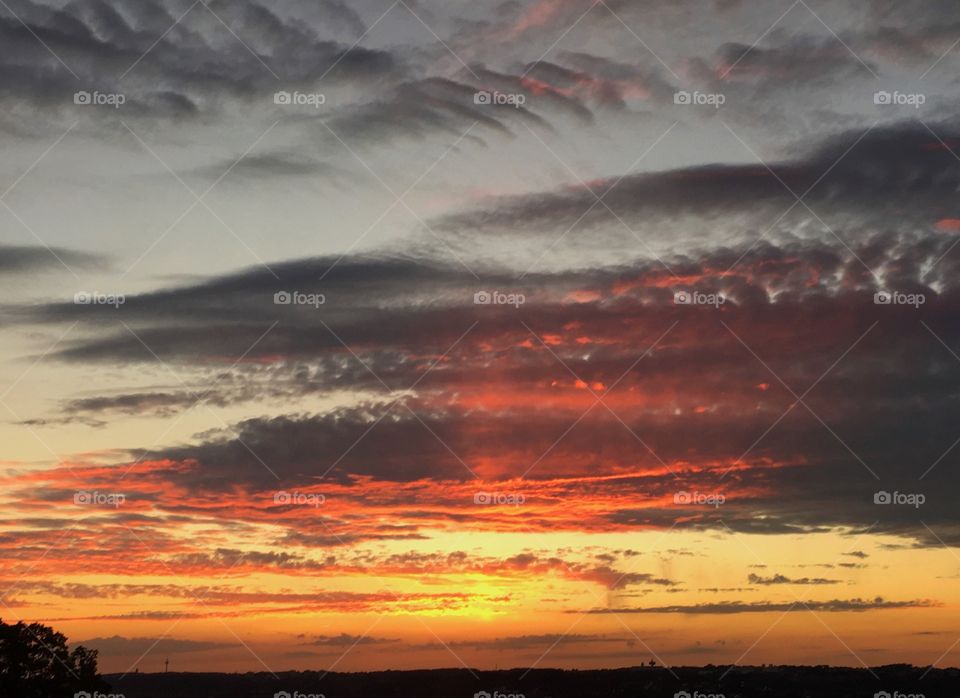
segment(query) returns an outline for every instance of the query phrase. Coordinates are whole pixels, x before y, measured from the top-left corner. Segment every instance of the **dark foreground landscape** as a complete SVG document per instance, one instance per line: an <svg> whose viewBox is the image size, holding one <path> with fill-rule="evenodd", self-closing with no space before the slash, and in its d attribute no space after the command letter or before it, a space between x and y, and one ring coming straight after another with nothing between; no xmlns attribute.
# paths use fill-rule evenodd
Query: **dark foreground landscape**
<svg viewBox="0 0 960 698"><path fill-rule="evenodd" d="M630 668L592 671L534 670L517 669L501 671L438 670L355 673L289 672L273 675L264 672L243 674L185 673L105 675L114 692L128 698L305 698L322 695L326 698L602 698L630 697L635 698L748 698L771 695L780 698L910 698L960 697L960 669L931 669L900 664L867 669L780 666L736 667L721 666L665 668Z"/></svg>

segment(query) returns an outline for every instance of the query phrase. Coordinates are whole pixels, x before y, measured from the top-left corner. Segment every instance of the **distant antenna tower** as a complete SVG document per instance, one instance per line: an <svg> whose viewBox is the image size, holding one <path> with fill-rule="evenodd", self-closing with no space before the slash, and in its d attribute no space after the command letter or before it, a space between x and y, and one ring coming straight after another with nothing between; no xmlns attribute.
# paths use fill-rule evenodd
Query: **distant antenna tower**
<svg viewBox="0 0 960 698"><path fill-rule="evenodd" d="M165 662L165 672L166 674L169 670L169 659L166 659Z"/></svg>

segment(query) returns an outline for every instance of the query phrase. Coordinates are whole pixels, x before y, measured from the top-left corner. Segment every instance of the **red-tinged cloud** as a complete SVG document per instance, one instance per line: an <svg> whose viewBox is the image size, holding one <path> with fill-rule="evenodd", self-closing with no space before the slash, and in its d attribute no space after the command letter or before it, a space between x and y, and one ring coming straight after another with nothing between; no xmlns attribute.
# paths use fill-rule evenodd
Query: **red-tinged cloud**
<svg viewBox="0 0 960 698"><path fill-rule="evenodd" d="M430 530L623 530L677 526L777 533L868 526L876 520L875 492L907 492L954 442L952 385L960 367L948 348L957 344L958 299L948 237L932 232L863 242L859 259L839 244L797 242L783 248L766 243L743 251L722 249L678 265L676 287L657 262L529 276L527 302L517 307L474 303L473 283L448 267L429 262L343 260L326 281L329 311L272 305L273 293L287 282L301 288L327 266L327 259L277 264L282 281L257 271L132 299L119 311L152 351L197 376L195 397L208 392L222 404L292 400L339 391L362 391L382 397L324 412L250 418L176 446L133 451L127 463L35 470L6 478L22 512L38 520L74 503L77 492L122 493L123 506L94 509L97 520L118 523L97 533L119 546L141 529L149 545L173 545L150 522L202 516L214 525L279 523L289 530L283 542L319 548L430 538ZM108 359L135 364L145 360L143 344L108 327L63 349L58 358L76 362ZM877 529L935 543L913 507L888 508ZM222 385L200 378L234 348L256 344L249 357L283 357L236 367ZM929 496L922 514L951 542L960 534L950 502ZM478 492L524 496L523 507L475 506ZM67 403L65 412L99 416L117 412L114 402ZM723 494L723 506L684 506L677 493ZM309 573L312 562L262 559L248 563ZM59 305L36 310L35 320L73 320L76 314ZM924 300L915 305L877 303L881 288ZM325 498L320 508L272 499L281 492ZM932 468L929 483L949 491L954 482L951 468ZM712 305L677 302L679 292L723 300ZM864 261L884 271L882 283L862 271ZM507 273L501 272L490 288L510 289ZM215 566L208 547L194 564ZM275 317L285 321L256 342ZM377 308L377 298L390 298L391 307Z"/></svg>
<svg viewBox="0 0 960 698"><path fill-rule="evenodd" d="M489 263L479 281L458 267L426 256L307 258L130 297L109 315L68 302L4 310L14 322L41 326L76 322L83 329L47 357L71 365L104 364L136 371L161 359L185 379L181 387L66 396L58 411L31 420L102 422L143 417L166 419L200 402L249 415L174 443L149 444L45 468L10 466L1 480L14 516L0 528L0 575L28 584L9 593L13 599L146 597L167 600L150 618L330 612L430 613L512 603L508 593L544 582L600 588L609 597L684 592L683 581L644 559L598 558L568 550L529 550L498 556L466 550L422 553L439 536L554 533L599 534L664 531L776 534L847 532L897 535L918 547L960 542L960 524L951 494L960 484L950 453L956 437L960 297L953 236L931 229L930 220L950 220L958 166L949 152L921 147L931 139L904 127L864 137L821 183L816 180L851 139L831 140L808 155L766 168L734 164L626 177L611 193L610 205L637 219L688 215L702 223L747 220L757 208L785 204L784 184L801 191L815 182L810 204L843 224L833 236L810 235L802 225L788 235L678 250L667 259L631 258L523 274L509 265ZM561 232L593 202L568 188L447 219L448 232L494 234L509 221L514 237L535 239L538 225ZM630 612L721 613L787 610L774 602L645 606ZM827 585L841 578L767 573L748 578L754 591L782 585ZM404 587L404 594L328 592L328 584L357 577ZM142 576L204 582L210 608L191 608L192 586L137 587ZM129 578L130 586L33 584L46 579L95 574ZM263 576L295 580L297 589L224 588L221 582ZM923 604L856 600L823 602L823 610L872 610ZM324 292L323 307L275 303L275 293ZM885 206L902 211L900 228L876 227ZM112 609L83 617L147 620L136 611ZM922 506L891 505L903 493L923 494ZM408 592L413 585L451 593Z"/></svg>
<svg viewBox="0 0 960 698"><path fill-rule="evenodd" d="M952 218L939 219L935 225L936 229L942 232L946 232L955 233L960 232L960 219Z"/></svg>

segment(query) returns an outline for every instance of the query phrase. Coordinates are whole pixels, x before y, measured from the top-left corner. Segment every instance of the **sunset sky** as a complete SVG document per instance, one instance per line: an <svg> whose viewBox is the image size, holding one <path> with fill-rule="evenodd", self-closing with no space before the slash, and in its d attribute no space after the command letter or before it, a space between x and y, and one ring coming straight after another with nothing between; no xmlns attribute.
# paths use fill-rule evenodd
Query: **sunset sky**
<svg viewBox="0 0 960 698"><path fill-rule="evenodd" d="M250 671L540 667L727 664L959 665L960 659L960 12L955 0L447 0L42 0L2 0L0 21L0 618L42 622L99 651L102 671Z"/></svg>

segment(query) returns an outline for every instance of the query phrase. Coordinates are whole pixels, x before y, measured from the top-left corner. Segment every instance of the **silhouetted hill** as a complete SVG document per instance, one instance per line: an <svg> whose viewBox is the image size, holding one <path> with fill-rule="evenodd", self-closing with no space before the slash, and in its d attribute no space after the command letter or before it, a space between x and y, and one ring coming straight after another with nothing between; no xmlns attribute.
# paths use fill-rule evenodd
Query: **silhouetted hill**
<svg viewBox="0 0 960 698"><path fill-rule="evenodd" d="M790 666L740 667L716 666L575 671L540 669L529 671L522 669L471 672L454 669L357 673L285 672L274 676L265 672L241 674L185 673L108 675L103 678L127 698L271 698L283 690L298 697L322 694L326 698L471 698L484 691L492 698L658 698L671 698L683 690L692 698L709 698L710 694L731 698L871 698L881 690L896 698L913 695L934 698L960 696L960 669L931 669L901 664L868 669Z"/></svg>

